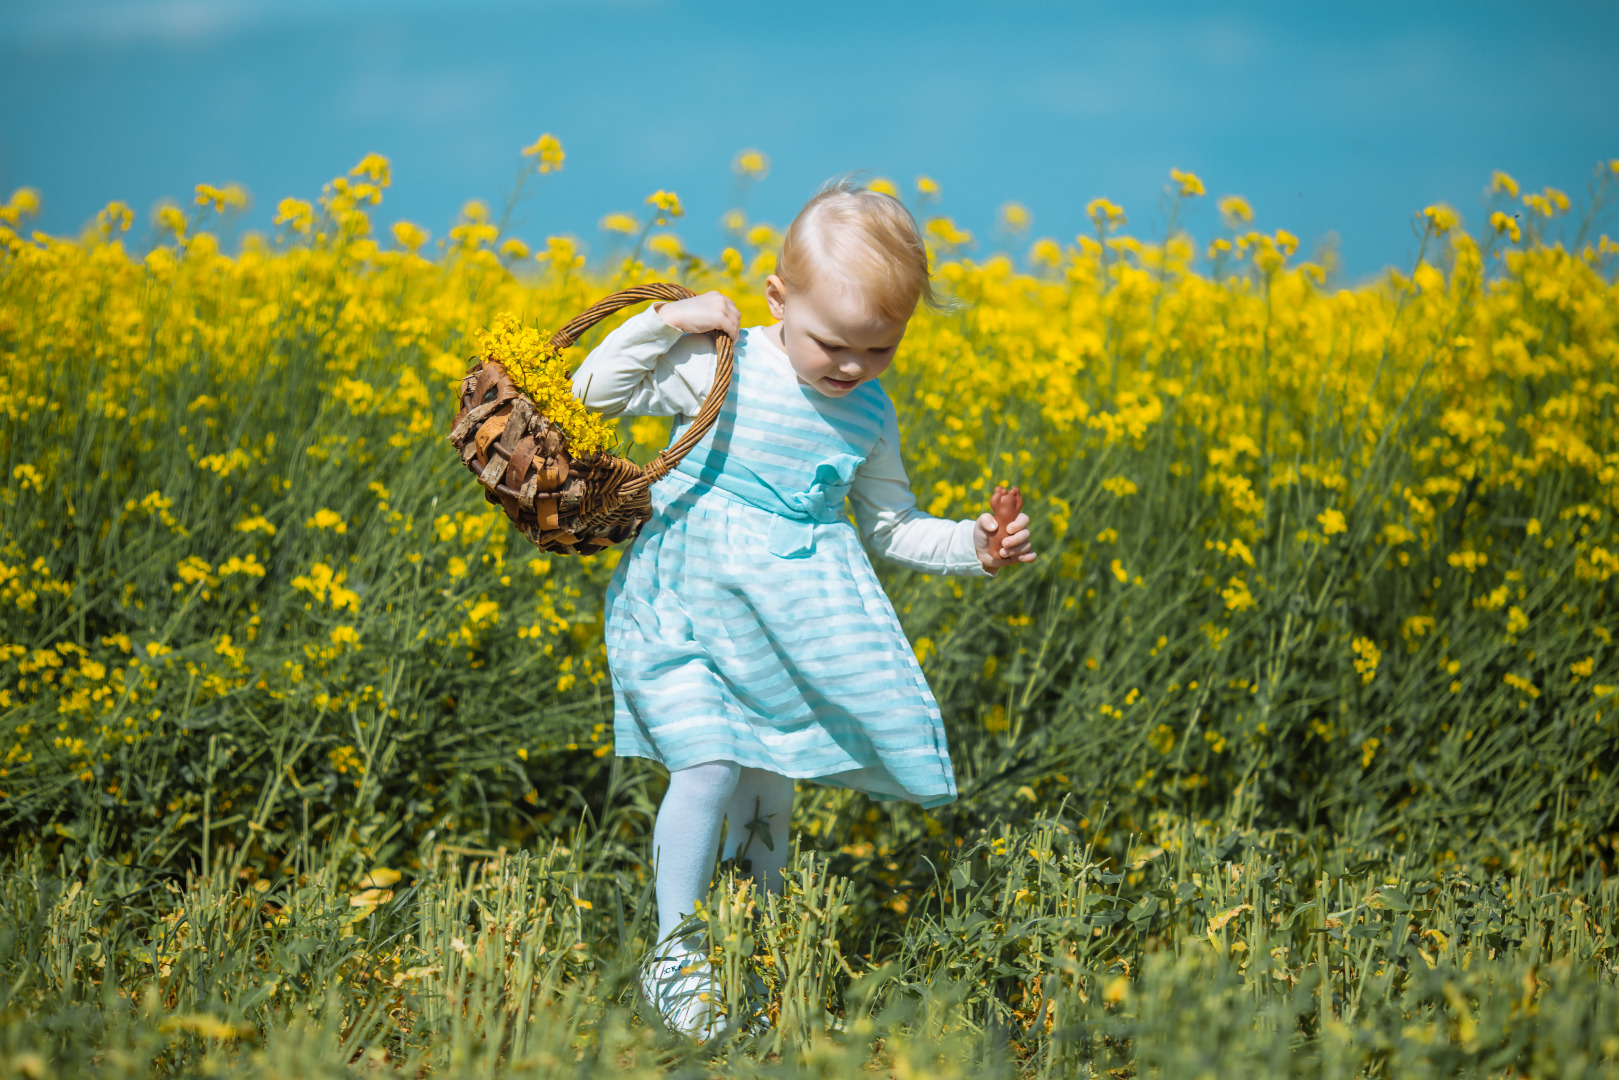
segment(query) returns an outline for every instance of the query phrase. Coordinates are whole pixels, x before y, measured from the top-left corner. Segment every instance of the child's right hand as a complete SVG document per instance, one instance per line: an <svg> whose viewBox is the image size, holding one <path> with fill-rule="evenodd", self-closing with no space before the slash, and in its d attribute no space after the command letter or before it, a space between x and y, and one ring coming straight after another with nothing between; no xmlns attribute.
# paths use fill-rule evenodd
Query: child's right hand
<svg viewBox="0 0 1619 1080"><path fill-rule="evenodd" d="M667 324L686 333L697 334L718 330L735 340L740 334L740 311L728 297L717 291L711 291L691 298L655 305L654 309Z"/></svg>

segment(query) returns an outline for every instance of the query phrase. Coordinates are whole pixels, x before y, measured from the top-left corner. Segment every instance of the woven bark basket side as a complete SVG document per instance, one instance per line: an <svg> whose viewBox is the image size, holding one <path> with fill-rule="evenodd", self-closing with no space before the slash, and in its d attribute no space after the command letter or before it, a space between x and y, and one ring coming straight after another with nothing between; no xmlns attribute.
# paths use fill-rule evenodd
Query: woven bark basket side
<svg viewBox="0 0 1619 1080"><path fill-rule="evenodd" d="M734 343L728 335L715 332L717 359L714 385L687 431L643 468L611 452L601 451L575 457L570 453L567 435L536 408L532 400L518 389L501 363L474 356L460 385L459 408L447 438L482 487L487 501L502 508L511 522L536 546L551 553L589 555L634 537L651 514L649 486L669 473L712 427L732 379ZM580 335L608 315L624 307L649 300L679 300L695 295L678 284L655 283L633 287L605 297L552 335L551 345L560 351L571 347Z"/></svg>

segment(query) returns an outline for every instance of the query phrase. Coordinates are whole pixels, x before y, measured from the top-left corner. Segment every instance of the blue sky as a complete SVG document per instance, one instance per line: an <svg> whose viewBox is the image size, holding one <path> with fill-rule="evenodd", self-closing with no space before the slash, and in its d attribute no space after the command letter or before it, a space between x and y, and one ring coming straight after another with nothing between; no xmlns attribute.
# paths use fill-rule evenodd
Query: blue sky
<svg viewBox="0 0 1619 1080"><path fill-rule="evenodd" d="M1240 192L1255 206L1258 226L1300 234L1307 252L1333 233L1349 280L1407 262L1415 250L1410 214L1433 201L1450 201L1476 230L1491 169L1503 168L1531 187L1554 185L1579 198L1598 161L1619 156L1619 3L1569 3L1123 4L1070 2L792 3L432 0L0 0L0 187L36 186L46 200L40 228L70 234L114 197L145 211L161 198L187 199L195 182L242 182L256 200L247 224L264 227L281 196L308 197L370 150L393 159L395 184L377 215L380 224L407 217L441 236L468 197L499 203L511 186L520 148L548 130L565 144L568 164L524 206L515 232L532 242L567 232L600 249L597 220L611 210L637 210L655 188L677 190L690 211L679 231L695 251L716 253L735 153L754 146L771 156L772 175L747 196L752 217L783 226L823 178L863 168L908 184L925 173L943 185L941 209L992 249L996 207L1015 199L1033 211L1034 233L1069 240L1084 226L1083 204L1101 194L1123 205L1137 236L1162 234L1161 194L1171 166L1198 172L1214 195ZM1211 198L1189 220L1203 239L1219 227Z"/></svg>

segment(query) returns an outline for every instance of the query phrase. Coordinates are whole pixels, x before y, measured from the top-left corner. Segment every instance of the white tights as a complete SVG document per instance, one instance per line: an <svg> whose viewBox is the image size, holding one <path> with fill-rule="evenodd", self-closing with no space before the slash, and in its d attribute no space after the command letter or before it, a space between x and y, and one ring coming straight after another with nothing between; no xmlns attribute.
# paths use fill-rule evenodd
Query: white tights
<svg viewBox="0 0 1619 1080"><path fill-rule="evenodd" d="M655 880L659 942L667 941L681 921L695 911L696 901L706 898L715 864L722 822L726 822L725 860L735 857L740 847L751 864L751 874L759 888L780 892L789 843L789 828L794 792L793 780L765 770L745 768L731 761L714 761L671 771L668 789L657 814L653 832ZM767 822L772 845L766 846L763 837L748 829L748 822Z"/></svg>

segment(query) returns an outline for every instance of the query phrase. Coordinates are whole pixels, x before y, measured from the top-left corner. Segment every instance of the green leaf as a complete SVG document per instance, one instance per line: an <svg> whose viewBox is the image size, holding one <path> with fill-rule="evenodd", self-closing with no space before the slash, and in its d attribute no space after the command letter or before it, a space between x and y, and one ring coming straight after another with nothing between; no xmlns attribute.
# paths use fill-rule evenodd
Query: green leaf
<svg viewBox="0 0 1619 1080"><path fill-rule="evenodd" d="M757 818L746 823L745 827L752 835L763 843L767 851L774 852L773 840L768 822Z"/></svg>
<svg viewBox="0 0 1619 1080"><path fill-rule="evenodd" d="M1392 910L1402 912L1411 910L1412 906L1407 897L1397 889L1386 888L1379 891L1378 895L1384 906Z"/></svg>

